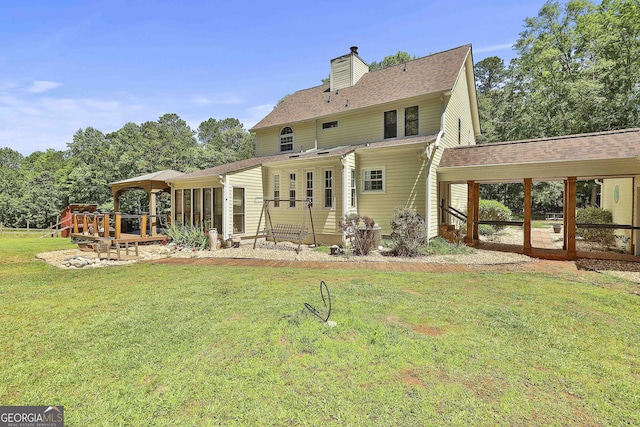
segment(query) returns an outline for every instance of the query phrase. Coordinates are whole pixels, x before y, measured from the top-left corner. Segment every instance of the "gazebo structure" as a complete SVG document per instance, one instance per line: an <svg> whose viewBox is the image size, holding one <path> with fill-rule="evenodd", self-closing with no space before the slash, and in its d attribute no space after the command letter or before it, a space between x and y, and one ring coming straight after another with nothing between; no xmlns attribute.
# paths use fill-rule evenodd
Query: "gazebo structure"
<svg viewBox="0 0 640 427"><path fill-rule="evenodd" d="M158 193L165 191L170 191L170 186L167 181L185 174L174 170L164 170L156 172L115 182L108 184L111 185L114 202L114 212L120 212L120 204L119 199L121 195L130 190L139 189L146 191L149 195L149 208L151 233L156 234L157 226L156 198Z"/></svg>
<svg viewBox="0 0 640 427"><path fill-rule="evenodd" d="M445 149L437 172L441 197L446 205L451 184L466 184L468 192L467 209L467 243L479 242L478 226L479 184L496 183L522 182L524 186L523 227L524 241L522 252L528 255L544 256L543 251L531 246L531 224L532 212L531 193L533 181L564 181L564 187L564 253L559 256L565 259L575 259L579 257L576 251L576 228L587 224L576 224L576 184L578 180L606 179L617 178L631 178L633 191L628 201L633 211L632 224L618 224L609 228L631 230L631 253L638 255L640 226L640 128L615 131L508 142L484 144ZM447 213L440 211L440 224L447 224Z"/></svg>

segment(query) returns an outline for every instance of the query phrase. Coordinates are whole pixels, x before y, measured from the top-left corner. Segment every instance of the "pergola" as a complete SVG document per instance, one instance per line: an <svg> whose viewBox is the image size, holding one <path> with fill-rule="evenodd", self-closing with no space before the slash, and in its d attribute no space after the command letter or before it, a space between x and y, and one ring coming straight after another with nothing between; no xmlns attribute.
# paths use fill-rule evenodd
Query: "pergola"
<svg viewBox="0 0 640 427"><path fill-rule="evenodd" d="M633 205L636 209L632 230L638 230L640 204L638 195L640 182L640 128L615 131L508 142L484 144L445 149L437 171L438 181L445 185L467 183L467 240L471 243L479 240L478 227L479 185L490 183L524 182L524 215L523 228L524 238L523 253L532 255L531 236L531 191L533 181L553 181L560 180L564 182L564 225L565 259L576 259L576 181L581 180L616 178L634 178ZM632 243L637 245L637 236Z"/></svg>
<svg viewBox="0 0 640 427"><path fill-rule="evenodd" d="M114 201L114 212L120 212L120 206L119 197L128 190L141 189L145 191L149 194L149 209L151 217L151 229L153 234L155 234L157 225L156 216L156 198L158 193L170 189L170 186L167 181L185 174L174 170L163 170L160 171L116 182L110 183Z"/></svg>

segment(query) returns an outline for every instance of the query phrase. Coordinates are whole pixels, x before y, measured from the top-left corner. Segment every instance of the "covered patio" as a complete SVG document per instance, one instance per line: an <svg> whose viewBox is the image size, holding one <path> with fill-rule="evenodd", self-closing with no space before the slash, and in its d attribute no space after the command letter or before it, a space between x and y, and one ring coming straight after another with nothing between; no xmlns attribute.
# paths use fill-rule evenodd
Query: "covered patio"
<svg viewBox="0 0 640 427"><path fill-rule="evenodd" d="M572 260L594 256L576 250L576 230L581 227L585 228L594 227L631 230L631 257L637 261L639 256L640 214L640 129L625 130L469 146L445 149L437 173L440 184L440 199L447 202L451 184L467 184L466 233L466 242L471 245L479 245L479 225L488 222L479 220L480 184L520 182L524 185L523 221L513 221L502 225L521 225L523 232L523 247L500 247L490 244L496 249L516 251L532 256L543 258ZM593 225L576 223L577 200L576 195L576 182L583 180L601 179L605 181L612 178L629 178L633 181L630 205L633 211L631 224ZM564 185L563 217L564 246L562 250L539 248L532 244L532 216L531 189L534 181L562 181ZM439 214L439 222L445 225L450 222L449 214L442 209Z"/></svg>

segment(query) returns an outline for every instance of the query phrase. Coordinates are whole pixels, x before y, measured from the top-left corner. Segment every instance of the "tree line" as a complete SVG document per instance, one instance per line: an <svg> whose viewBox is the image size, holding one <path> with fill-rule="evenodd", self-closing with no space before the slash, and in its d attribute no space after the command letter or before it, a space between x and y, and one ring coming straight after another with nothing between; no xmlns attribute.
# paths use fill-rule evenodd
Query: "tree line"
<svg viewBox="0 0 640 427"><path fill-rule="evenodd" d="M64 152L56 150L37 151L27 156L9 148L0 148L0 221L7 227L24 227L28 224L35 228L45 228L54 223L59 212L70 203L97 203L101 210L113 210L113 202L109 183L166 169L172 169L187 173L254 156L254 136L247 132L240 121L234 118L219 120L211 118L201 123L195 132L176 114L165 114L156 121L149 121L141 124L127 123L119 130L106 134L92 127L78 130ZM132 191L125 194L121 199L121 210L126 213L139 213L147 204L147 194L143 191Z"/></svg>

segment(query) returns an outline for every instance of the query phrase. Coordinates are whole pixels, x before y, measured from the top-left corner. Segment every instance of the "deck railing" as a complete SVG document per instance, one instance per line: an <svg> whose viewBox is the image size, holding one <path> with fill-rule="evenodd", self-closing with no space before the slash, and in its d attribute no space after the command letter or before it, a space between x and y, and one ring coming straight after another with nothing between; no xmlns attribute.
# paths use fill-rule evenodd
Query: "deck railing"
<svg viewBox="0 0 640 427"><path fill-rule="evenodd" d="M166 222L167 215L150 215L146 212L139 215L133 215L123 214L119 212L110 213L90 212L76 212L72 213L72 231L73 235L81 235L99 237L112 237L116 239L120 239L123 233L123 224L125 232L129 231L127 225L137 224L140 233L140 237L152 237L163 235L162 231Z"/></svg>

